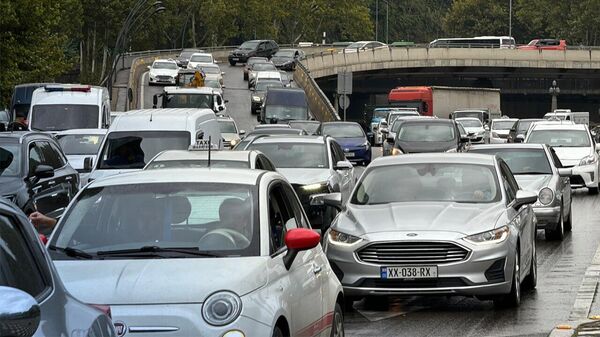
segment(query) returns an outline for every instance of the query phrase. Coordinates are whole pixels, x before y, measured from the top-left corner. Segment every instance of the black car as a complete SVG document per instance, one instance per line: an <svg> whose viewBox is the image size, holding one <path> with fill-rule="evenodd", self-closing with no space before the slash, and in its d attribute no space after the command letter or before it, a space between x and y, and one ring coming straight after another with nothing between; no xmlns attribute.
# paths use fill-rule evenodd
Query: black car
<svg viewBox="0 0 600 337"><path fill-rule="evenodd" d="M177 65L182 68L186 68L189 62L190 57L195 53L204 53L204 51L203 50L193 49L183 49L176 59Z"/></svg>
<svg viewBox="0 0 600 337"><path fill-rule="evenodd" d="M251 88L251 113L256 114L260 110L266 94L268 88L274 87L275 88L283 88L283 84L279 80L266 79L262 80L259 80L253 88Z"/></svg>
<svg viewBox="0 0 600 337"><path fill-rule="evenodd" d="M10 112L12 116L11 120L21 122L22 120L27 119L30 107L32 95L34 90L40 87L45 86L52 83L29 83L25 84L15 85L13 92L10 105Z"/></svg>
<svg viewBox="0 0 600 337"><path fill-rule="evenodd" d="M238 63L244 63L251 57L265 57L270 58L279 50L279 46L274 41L270 40L252 40L245 42L236 49L229 53L228 60L230 65L234 66Z"/></svg>
<svg viewBox="0 0 600 337"><path fill-rule="evenodd" d="M460 152L464 150L465 145L469 143L469 138L461 134L456 122L450 119L411 119L403 122L400 126L396 134L394 145L392 151L391 155L398 155L412 153L451 152Z"/></svg>
<svg viewBox="0 0 600 337"><path fill-rule="evenodd" d="M507 142L510 143L519 143L524 141L526 135L530 125L535 122L542 121L544 119L519 119L513 126L510 130L508 135Z"/></svg>
<svg viewBox="0 0 600 337"><path fill-rule="evenodd" d="M309 120L309 110L308 99L304 91L298 88L268 88L264 99L264 103L261 111L257 118L258 121L262 124L269 124L288 123L292 120Z"/></svg>
<svg viewBox="0 0 600 337"><path fill-rule="evenodd" d="M304 52L299 49L281 49L276 53L274 54L271 60L275 65L278 69L287 70L291 71L295 69L296 63L304 57Z"/></svg>
<svg viewBox="0 0 600 337"><path fill-rule="evenodd" d="M52 136L43 133L24 131L17 132L6 132L0 133L0 196L11 201L27 214L38 211L51 217L59 217L77 192L79 185L79 177L77 171L70 166L58 143Z"/></svg>

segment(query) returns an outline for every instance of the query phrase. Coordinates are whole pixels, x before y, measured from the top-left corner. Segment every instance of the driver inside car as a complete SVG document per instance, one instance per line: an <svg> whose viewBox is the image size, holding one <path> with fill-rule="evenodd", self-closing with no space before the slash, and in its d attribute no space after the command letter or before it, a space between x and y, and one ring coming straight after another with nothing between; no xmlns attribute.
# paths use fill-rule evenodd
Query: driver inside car
<svg viewBox="0 0 600 337"><path fill-rule="evenodd" d="M229 198L224 200L219 209L219 228L212 230L203 236L200 241L200 249L216 250L225 249L244 249L250 245L250 240L247 238L250 231L250 221L251 213L247 210L247 201L236 198Z"/></svg>

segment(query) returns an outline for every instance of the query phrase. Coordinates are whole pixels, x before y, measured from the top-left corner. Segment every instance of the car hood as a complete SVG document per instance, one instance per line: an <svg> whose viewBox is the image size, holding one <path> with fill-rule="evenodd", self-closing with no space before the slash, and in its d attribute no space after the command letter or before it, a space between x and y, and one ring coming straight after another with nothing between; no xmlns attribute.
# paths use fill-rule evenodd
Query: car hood
<svg viewBox="0 0 600 337"><path fill-rule="evenodd" d="M531 175L521 174L519 175L514 175L515 178L519 185L522 189L537 193L543 188L548 186L553 176L551 175Z"/></svg>
<svg viewBox="0 0 600 337"><path fill-rule="evenodd" d="M364 144L367 140L366 138L362 137L358 137L356 138L335 138L335 139L339 145L343 148L349 148L358 147Z"/></svg>
<svg viewBox="0 0 600 337"><path fill-rule="evenodd" d="M272 57L271 61L276 64L283 64L293 62L293 58L279 57Z"/></svg>
<svg viewBox="0 0 600 337"><path fill-rule="evenodd" d="M316 183L328 181L330 174L329 169L325 168L277 168L277 171L281 174L292 184L298 184L303 185Z"/></svg>
<svg viewBox="0 0 600 337"><path fill-rule="evenodd" d="M267 280L266 269L267 257L240 257L238 258L191 258L111 260L59 260L54 262L62 280L69 292L83 302L110 305L141 304L202 303L208 295L220 290L230 290L242 296L266 284Z"/></svg>
<svg viewBox="0 0 600 337"><path fill-rule="evenodd" d="M150 72L151 75L156 76L161 75L168 76L177 76L178 72L175 68L175 70L163 69L151 69Z"/></svg>
<svg viewBox="0 0 600 337"><path fill-rule="evenodd" d="M398 141L397 143L401 150L405 153L422 153L441 152L445 152L449 150L457 148L457 144L455 141L445 142L410 142Z"/></svg>
<svg viewBox="0 0 600 337"><path fill-rule="evenodd" d="M93 161L97 160L96 159L96 155L66 155L67 159L69 163L74 169L79 170L83 169L84 165L84 162L85 158L89 157L93 158Z"/></svg>
<svg viewBox="0 0 600 337"><path fill-rule="evenodd" d="M92 171L89 176L89 179L95 180L104 178L120 174L141 171L141 169L98 169Z"/></svg>
<svg viewBox="0 0 600 337"><path fill-rule="evenodd" d="M554 147L556 154L559 158L564 166L571 166L578 165L582 158L588 156L593 153L589 147Z"/></svg>
<svg viewBox="0 0 600 337"><path fill-rule="evenodd" d="M484 128L476 127L467 127L463 128L469 133L471 133L471 132L476 134L481 132L485 132L485 130Z"/></svg>
<svg viewBox="0 0 600 337"><path fill-rule="evenodd" d="M479 233L494 228L497 220L506 207L501 203L477 204L445 202L408 202L406 203L395 203L380 205L372 205L364 206L348 204L347 209L339 217L334 229L357 236L368 234L383 232L412 231L436 231L453 232L468 235Z"/></svg>
<svg viewBox="0 0 600 337"><path fill-rule="evenodd" d="M8 195L16 193L18 190L24 186L24 181L19 177L0 177L0 196L3 195Z"/></svg>

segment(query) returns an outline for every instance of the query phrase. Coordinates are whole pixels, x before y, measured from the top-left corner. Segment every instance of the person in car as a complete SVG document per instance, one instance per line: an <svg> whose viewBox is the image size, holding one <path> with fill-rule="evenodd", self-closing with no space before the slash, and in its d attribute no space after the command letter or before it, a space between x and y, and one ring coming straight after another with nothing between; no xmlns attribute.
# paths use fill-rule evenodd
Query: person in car
<svg viewBox="0 0 600 337"><path fill-rule="evenodd" d="M200 247L204 247L214 249L244 249L250 245L250 240L248 239L249 225L249 220L250 212L247 211L246 203L242 200L237 198L230 198L223 201L219 209L220 224L219 228L212 230L203 236L200 241Z"/></svg>
<svg viewBox="0 0 600 337"><path fill-rule="evenodd" d="M29 219L33 225L34 225L38 232L47 231L51 232L54 228L57 223L57 219L49 217L40 212L36 211L29 215Z"/></svg>

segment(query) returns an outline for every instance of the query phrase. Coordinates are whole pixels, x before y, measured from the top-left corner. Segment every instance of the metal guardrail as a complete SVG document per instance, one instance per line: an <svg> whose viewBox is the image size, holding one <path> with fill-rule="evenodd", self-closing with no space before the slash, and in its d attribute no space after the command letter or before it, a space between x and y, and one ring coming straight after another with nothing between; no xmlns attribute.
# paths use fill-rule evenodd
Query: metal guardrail
<svg viewBox="0 0 600 337"><path fill-rule="evenodd" d="M322 122L335 121L340 120L340 118L329 100L315 81L310 75L309 71L305 68L303 64L298 63L294 72L294 80L296 84L304 90L307 96L309 104L309 107L314 118Z"/></svg>

